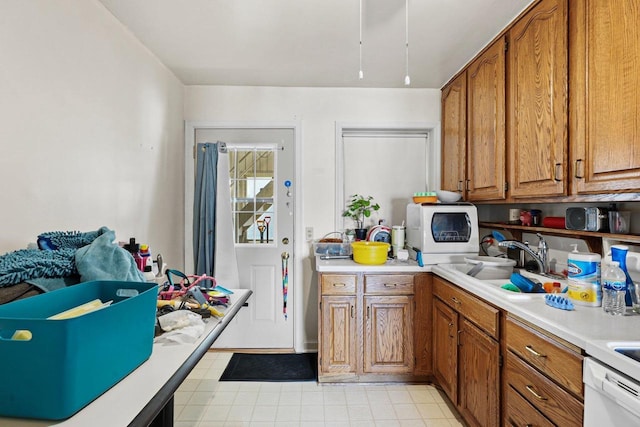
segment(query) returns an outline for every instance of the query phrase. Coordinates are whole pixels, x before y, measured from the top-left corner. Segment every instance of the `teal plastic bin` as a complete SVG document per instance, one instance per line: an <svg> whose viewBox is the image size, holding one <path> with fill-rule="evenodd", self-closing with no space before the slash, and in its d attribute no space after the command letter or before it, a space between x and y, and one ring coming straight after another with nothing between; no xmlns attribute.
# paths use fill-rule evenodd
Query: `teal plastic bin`
<svg viewBox="0 0 640 427"><path fill-rule="evenodd" d="M141 365L152 353L156 317L157 285L153 283L112 281L87 282L0 306L0 412L1 416L58 420L70 417ZM51 316L96 299L113 301L111 305L75 318L63 320L46 320ZM30 331L18 334L32 339L13 340L16 331Z"/></svg>

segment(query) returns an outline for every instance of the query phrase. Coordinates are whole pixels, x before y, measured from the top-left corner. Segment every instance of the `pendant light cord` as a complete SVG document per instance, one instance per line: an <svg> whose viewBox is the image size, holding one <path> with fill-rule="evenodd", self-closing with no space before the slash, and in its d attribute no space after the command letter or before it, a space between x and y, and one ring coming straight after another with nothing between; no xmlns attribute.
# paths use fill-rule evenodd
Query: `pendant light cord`
<svg viewBox="0 0 640 427"><path fill-rule="evenodd" d="M406 86L410 85L409 66L409 0L405 0L405 13L406 11L405 18L405 57L406 61L405 63L406 73L404 83Z"/></svg>
<svg viewBox="0 0 640 427"><path fill-rule="evenodd" d="M363 14L362 5L363 0L359 0L359 79L363 79L362 60L362 18Z"/></svg>

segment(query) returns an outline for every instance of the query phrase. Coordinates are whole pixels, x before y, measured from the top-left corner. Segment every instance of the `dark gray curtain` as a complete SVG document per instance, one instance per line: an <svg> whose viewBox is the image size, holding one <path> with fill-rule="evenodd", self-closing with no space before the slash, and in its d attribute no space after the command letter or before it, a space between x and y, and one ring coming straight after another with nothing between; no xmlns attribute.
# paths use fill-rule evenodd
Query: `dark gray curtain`
<svg viewBox="0 0 640 427"><path fill-rule="evenodd" d="M214 277L214 263L216 236L216 216L218 148L219 143L198 143L196 149L196 169L194 203L193 235L195 274L201 275L206 274Z"/></svg>

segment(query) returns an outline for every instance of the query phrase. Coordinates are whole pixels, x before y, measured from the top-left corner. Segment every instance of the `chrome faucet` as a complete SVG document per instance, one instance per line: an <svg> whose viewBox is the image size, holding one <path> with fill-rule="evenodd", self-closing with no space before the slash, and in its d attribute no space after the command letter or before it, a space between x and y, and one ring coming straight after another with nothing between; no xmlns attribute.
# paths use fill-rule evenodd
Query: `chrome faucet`
<svg viewBox="0 0 640 427"><path fill-rule="evenodd" d="M536 263L541 274L550 274L550 269L548 259L548 246L541 233L536 233L539 239L538 246L538 251L534 252L529 245L528 242L522 242L515 240L505 240L498 242L498 245L502 247L513 248L517 248L522 250L531 256Z"/></svg>

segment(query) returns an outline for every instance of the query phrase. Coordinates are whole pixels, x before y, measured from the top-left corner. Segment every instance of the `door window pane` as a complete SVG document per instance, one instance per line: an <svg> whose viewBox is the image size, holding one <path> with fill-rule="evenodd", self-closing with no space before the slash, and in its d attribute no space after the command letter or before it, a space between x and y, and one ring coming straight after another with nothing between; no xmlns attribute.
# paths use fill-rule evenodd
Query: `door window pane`
<svg viewBox="0 0 640 427"><path fill-rule="evenodd" d="M274 177L275 151L270 148L252 148L248 149L234 148L229 148L230 158L230 176L231 202L233 211L235 240L236 244L266 244L276 240L276 226L274 206L275 202L274 191Z"/></svg>

